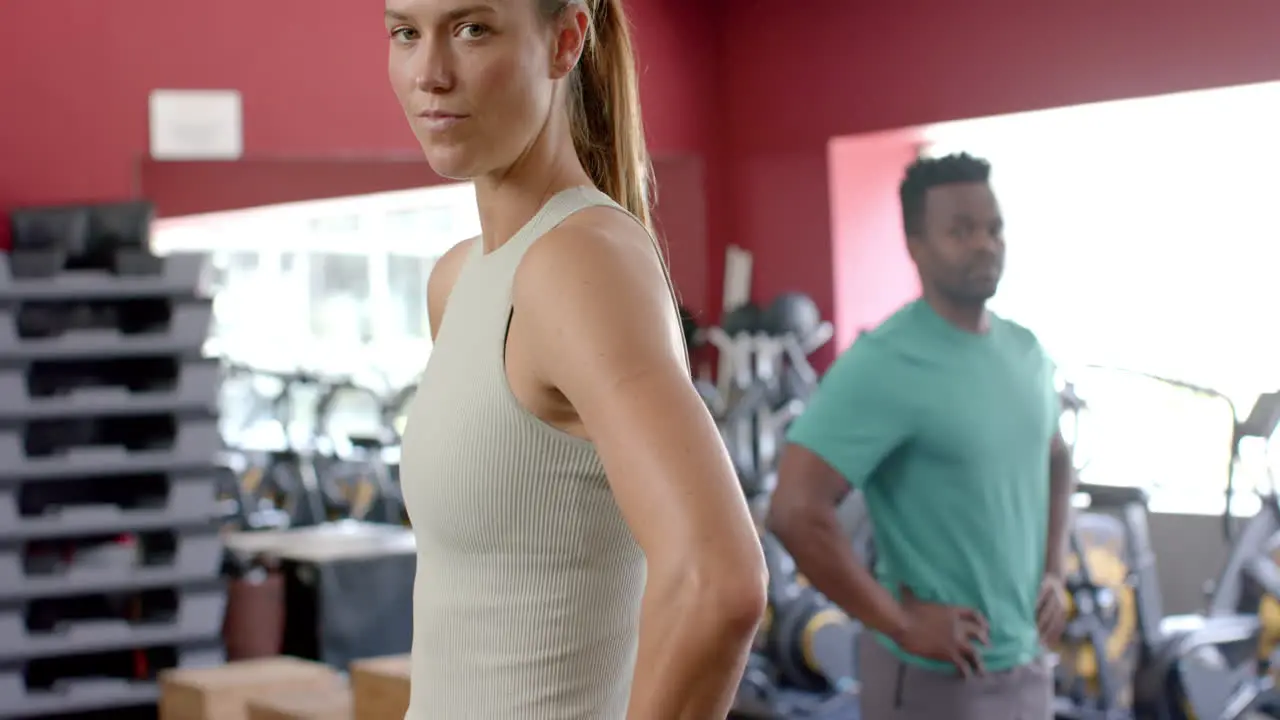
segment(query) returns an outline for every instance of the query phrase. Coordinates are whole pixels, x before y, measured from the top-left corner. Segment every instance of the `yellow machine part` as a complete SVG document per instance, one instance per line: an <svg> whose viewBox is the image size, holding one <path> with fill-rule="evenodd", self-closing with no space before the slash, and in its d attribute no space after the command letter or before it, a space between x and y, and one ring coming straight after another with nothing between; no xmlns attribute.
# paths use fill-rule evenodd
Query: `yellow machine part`
<svg viewBox="0 0 1280 720"><path fill-rule="evenodd" d="M362 475L353 482L344 484L340 489L341 495L349 508L350 517L364 518L369 512L371 507L377 498L376 486L371 478Z"/></svg>
<svg viewBox="0 0 1280 720"><path fill-rule="evenodd" d="M801 650L805 665L810 669L816 671L820 668L819 661L814 651L814 641L818 633L825 628L835 625L843 625L850 622L849 618L841 611L835 608L825 608L814 614L804 626L801 639Z"/></svg>
<svg viewBox="0 0 1280 720"><path fill-rule="evenodd" d="M1116 603L1116 619L1105 645L1105 654L1110 668L1120 678L1127 678L1135 670L1138 626L1136 593L1130 582L1130 571L1123 559L1124 553L1123 528L1112 524L1113 518L1081 516L1080 520L1090 527L1080 529L1080 534L1090 578L1094 583L1111 591ZM1087 688L1096 692L1099 668L1098 659L1091 643L1085 641L1060 645L1056 650L1061 660L1060 671L1070 679L1084 681ZM1080 558L1073 554L1068 556L1065 569L1069 575L1079 571ZM1068 595L1067 602L1068 617L1075 619L1077 610ZM1120 703L1122 707L1129 704L1128 692L1122 692ZM1128 680L1118 683L1123 688L1129 688Z"/></svg>
<svg viewBox="0 0 1280 720"><path fill-rule="evenodd" d="M257 466L249 468L240 478L239 480L242 491L251 496L256 495L264 477L263 469Z"/></svg>
<svg viewBox="0 0 1280 720"><path fill-rule="evenodd" d="M1258 659L1268 659L1280 645L1280 600L1270 595L1264 595L1260 601L1257 613L1261 628L1258 649ZM1276 549L1271 552L1271 560L1280 566L1280 549ZM1280 674L1280 668L1275 671Z"/></svg>
<svg viewBox="0 0 1280 720"><path fill-rule="evenodd" d="M1113 663L1119 662L1132 644L1137 633L1136 595L1133 589L1127 582L1129 571L1123 560L1107 548L1093 547L1086 549L1087 565L1093 582L1112 591L1118 604L1118 616L1114 630L1106 640L1106 658ZM1076 671L1081 677L1095 678L1099 669L1093 646L1086 644L1074 651ZM1067 574L1078 572L1079 562L1074 555L1067 560ZM1067 606L1069 617L1075 617L1076 608L1068 595Z"/></svg>
<svg viewBox="0 0 1280 720"><path fill-rule="evenodd" d="M1260 601L1258 615L1262 631L1259 640L1258 655L1259 659L1269 658L1280 644L1280 600L1267 594Z"/></svg>

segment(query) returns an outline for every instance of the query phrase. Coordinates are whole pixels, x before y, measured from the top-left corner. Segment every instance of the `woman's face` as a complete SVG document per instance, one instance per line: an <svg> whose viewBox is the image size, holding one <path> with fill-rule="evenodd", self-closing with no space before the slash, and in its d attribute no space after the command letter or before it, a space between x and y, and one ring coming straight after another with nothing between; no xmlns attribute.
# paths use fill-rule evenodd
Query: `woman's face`
<svg viewBox="0 0 1280 720"><path fill-rule="evenodd" d="M506 169L531 145L548 119L562 60L562 31L538 15L538 0L386 0L386 26L389 36L389 74L392 86L430 165L439 174L450 179L469 179Z"/></svg>

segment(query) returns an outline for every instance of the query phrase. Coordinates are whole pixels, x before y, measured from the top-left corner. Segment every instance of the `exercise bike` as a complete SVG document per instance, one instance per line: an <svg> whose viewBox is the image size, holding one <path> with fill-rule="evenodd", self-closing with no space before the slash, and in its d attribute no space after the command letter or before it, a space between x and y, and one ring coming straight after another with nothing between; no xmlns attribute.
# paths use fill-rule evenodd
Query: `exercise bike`
<svg viewBox="0 0 1280 720"><path fill-rule="evenodd" d="M1119 519L1102 513L1082 513L1075 516L1068 532L1068 553L1064 567L1068 621L1055 651L1058 661L1055 676L1056 718L1087 720L1126 720L1133 717L1133 701L1130 678L1135 674L1139 645L1136 641L1136 598L1134 578L1128 562L1126 529ZM1059 391L1062 414L1060 425L1077 475L1088 465L1088 456L1079 452L1082 423L1089 407L1069 381ZM1125 500L1112 497L1111 504L1123 504Z"/></svg>
<svg viewBox="0 0 1280 720"><path fill-rule="evenodd" d="M1078 633L1088 638L1086 654L1096 660L1095 669L1082 668L1079 673L1091 681L1093 691L1083 703L1078 697L1060 709L1059 717L1086 720L1134 717L1155 720L1238 720L1257 710L1271 686L1266 662L1259 662L1251 650L1260 641L1257 616L1233 613L1164 617L1148 529L1146 492L1138 488L1080 485L1079 492L1088 499L1091 512L1077 519L1071 551L1078 571L1072 582L1072 619ZM1124 650L1128 637L1133 637L1132 650ZM1181 387L1186 384L1151 378ZM1085 540L1088 533L1104 539Z"/></svg>
<svg viewBox="0 0 1280 720"><path fill-rule="evenodd" d="M1265 449L1255 459L1265 476L1266 484L1255 488L1260 504L1260 509L1237 530L1230 509L1235 493L1236 472L1242 460L1242 446L1251 438L1268 443L1280 422L1280 392L1260 394L1246 419L1235 423L1232 436L1231 459L1226 495L1227 501L1223 517L1223 535L1232 549L1223 570L1207 590L1209 598L1207 612L1211 616L1255 614L1260 624L1260 636L1256 649L1256 658L1267 679L1259 689L1261 698L1258 704L1272 715L1280 716L1280 705L1275 686L1280 668L1280 577L1280 501L1268 454ZM1209 390L1201 389L1203 393L1217 397L1234 409L1229 399Z"/></svg>
<svg viewBox="0 0 1280 720"><path fill-rule="evenodd" d="M327 383L316 405L316 446L322 450L322 459L318 464L318 474L329 517L400 525L406 521L406 517L397 477L392 468L398 463L398 456L400 437L396 424L413 389L388 392L348 378ZM352 398L372 404L372 408L363 414L369 425L352 432L335 427L335 420L342 412L343 401Z"/></svg>
<svg viewBox="0 0 1280 720"><path fill-rule="evenodd" d="M260 447L239 432L229 438L223 464L237 477L238 511L237 521L244 529L277 529L318 525L329 518L317 465L315 449L309 443L297 441L292 427L295 416L297 390L303 387L319 388L325 380L317 374L305 371L279 372L251 368L228 363L228 372L277 381L279 390L262 398L265 418L251 418L250 421L266 419L279 430L279 443L274 447Z"/></svg>
<svg viewBox="0 0 1280 720"><path fill-rule="evenodd" d="M1136 673L1143 645L1138 640L1139 569L1141 565L1124 521L1107 514L1094 512L1076 516L1069 531L1065 578L1068 620L1060 643L1054 649L1059 659L1055 680L1057 692L1055 716L1063 720L1129 720L1135 716L1132 680ZM1098 488L1082 485L1080 489L1098 505L1123 506L1135 502L1145 507L1145 495L1128 488ZM1108 493L1107 498L1097 498L1099 491Z"/></svg>

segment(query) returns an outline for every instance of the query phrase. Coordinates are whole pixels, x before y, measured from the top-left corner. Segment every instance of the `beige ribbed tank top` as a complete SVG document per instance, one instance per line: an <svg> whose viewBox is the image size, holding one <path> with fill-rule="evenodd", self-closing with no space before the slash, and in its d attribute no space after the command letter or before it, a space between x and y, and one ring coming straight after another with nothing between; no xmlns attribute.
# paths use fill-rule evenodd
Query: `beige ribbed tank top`
<svg viewBox="0 0 1280 720"><path fill-rule="evenodd" d="M639 609L645 582L645 559L619 512L593 444L549 426L520 405L509 388L504 367L505 336L512 309L512 284L519 263L531 244L581 208L618 205L594 188L575 188L557 194L507 243L486 255L475 240L452 290L429 362L409 412L402 453L401 486L417 540L411 704L405 720L621 720L625 717L637 647Z"/></svg>

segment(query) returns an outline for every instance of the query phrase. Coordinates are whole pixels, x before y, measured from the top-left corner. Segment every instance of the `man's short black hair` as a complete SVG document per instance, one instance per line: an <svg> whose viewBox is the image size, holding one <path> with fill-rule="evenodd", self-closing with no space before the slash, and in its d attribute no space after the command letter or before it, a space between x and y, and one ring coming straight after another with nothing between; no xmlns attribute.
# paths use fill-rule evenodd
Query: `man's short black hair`
<svg viewBox="0 0 1280 720"><path fill-rule="evenodd" d="M902 208L904 229L908 237L919 237L923 231L927 190L935 187L960 183L988 183L991 169L989 162L966 153L957 153L938 158L920 157L908 167L900 186L900 200Z"/></svg>

